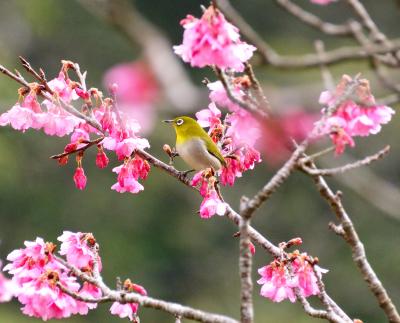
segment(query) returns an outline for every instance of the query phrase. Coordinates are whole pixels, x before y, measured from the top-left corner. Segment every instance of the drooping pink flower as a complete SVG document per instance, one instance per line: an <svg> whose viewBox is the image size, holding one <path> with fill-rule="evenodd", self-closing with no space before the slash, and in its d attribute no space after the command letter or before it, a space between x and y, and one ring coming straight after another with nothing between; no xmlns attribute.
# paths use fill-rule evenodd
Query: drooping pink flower
<svg viewBox="0 0 400 323"><path fill-rule="evenodd" d="M93 261L98 261L98 257L99 257L95 251L96 245L96 241L92 233L87 233L64 231L62 235L57 238L57 240L61 241L61 244L59 253L66 256L68 263L75 266L79 268L91 268Z"/></svg>
<svg viewBox="0 0 400 323"><path fill-rule="evenodd" d="M293 304L296 300L296 296L294 290L297 285L294 279L290 278L288 271L285 266L282 266L273 262L271 264L258 269L258 273L262 276L256 283L263 285L260 292L261 296L268 298L275 302L280 302L283 300L288 298Z"/></svg>
<svg viewBox="0 0 400 323"><path fill-rule="evenodd" d="M81 123L81 120L71 115L67 115L63 113L56 113L48 112L43 119L43 130L47 135L54 136L62 137L71 133L75 128L77 126Z"/></svg>
<svg viewBox="0 0 400 323"><path fill-rule="evenodd" d="M114 302L111 307L110 310L111 314L116 315L117 315L121 318L123 318L127 317L132 321L133 321L135 317L138 310L139 305L136 303L132 303L122 304L118 302ZM137 293L143 296L147 296L147 292L143 286L136 284L132 283L129 278L124 282L123 287L126 292L132 292Z"/></svg>
<svg viewBox="0 0 400 323"><path fill-rule="evenodd" d="M343 75L342 79L334 92L325 91L321 93L319 102L327 107L327 112L335 106L334 111L329 115L324 115L322 119L316 123L315 134L317 136L330 135L336 147L336 155L343 153L346 145L355 146L353 137L358 136L366 136L380 132L382 125L388 123L395 112L392 108L382 105L377 105L373 96L371 93L368 81L364 79L358 80L354 92L357 102L352 97L342 101L339 106L335 107L336 103L345 92L347 88L353 80L348 75Z"/></svg>
<svg viewBox="0 0 400 323"><path fill-rule="evenodd" d="M220 172L220 176L221 184L224 185L228 185L233 186L233 185L235 181L236 177L241 177L242 175L242 169L241 165L240 160L239 160L232 158L227 158L226 161L227 166L222 168Z"/></svg>
<svg viewBox="0 0 400 323"><path fill-rule="evenodd" d="M145 188L136 180L139 179L134 177L134 175L138 176L138 174L134 174L132 171L132 167L130 162L126 163L128 164L118 166L113 169L113 173L114 172L118 174L118 181L110 188L120 193L130 192L131 193L135 194L139 192Z"/></svg>
<svg viewBox="0 0 400 323"><path fill-rule="evenodd" d="M36 121L36 115L32 110L22 107L17 103L8 111L4 113L0 116L0 125L3 126L10 125L14 129L23 132L30 128L32 128Z"/></svg>
<svg viewBox="0 0 400 323"><path fill-rule="evenodd" d="M203 67L209 65L215 65L222 69L231 68L239 72L244 70L244 62L248 61L252 56L256 48L240 40L239 29L227 22L223 14L212 6L211 6L204 12L203 16L199 19L189 15L180 22L184 28L183 43L178 46L174 46L175 53L182 57L184 61L189 63L194 67Z"/></svg>
<svg viewBox="0 0 400 323"><path fill-rule="evenodd" d="M216 191L214 190L210 190L205 197L202 202L200 206L200 214L201 218L205 218L206 219L210 218L216 214L217 214L221 216L225 214L226 210L226 205L219 197Z"/></svg>
<svg viewBox="0 0 400 323"><path fill-rule="evenodd" d="M107 156L102 148L99 148L96 157L96 166L101 169L102 169L108 166L109 160Z"/></svg>
<svg viewBox="0 0 400 323"><path fill-rule="evenodd" d="M116 315L117 315L121 318L129 318L130 321L133 321L137 312L139 305L136 303L132 303L122 304L118 302L114 302L111 307L110 310L111 314Z"/></svg>
<svg viewBox="0 0 400 323"><path fill-rule="evenodd" d="M209 185L209 182L204 175L204 171L200 171L195 174L192 179L191 184L193 187L200 186L200 193L204 198L207 194Z"/></svg>
<svg viewBox="0 0 400 323"><path fill-rule="evenodd" d="M102 291L96 286L87 282L84 282L82 287L79 291L79 295L87 298L89 297L93 299L97 299L101 298L102 294ZM86 309L84 306L83 311L87 310L86 311L86 313L79 313L83 315L87 314L88 310L97 308L97 303L85 303L86 307Z"/></svg>
<svg viewBox="0 0 400 323"><path fill-rule="evenodd" d="M82 167L78 166L74 174L73 179L75 183L75 185L79 190L83 190L86 186L87 182L87 178Z"/></svg>
<svg viewBox="0 0 400 323"><path fill-rule="evenodd" d="M197 112L196 115L197 120L201 127L207 127L211 129L221 124L221 112L216 106L214 102L211 102L208 107L207 109L204 109Z"/></svg>
<svg viewBox="0 0 400 323"><path fill-rule="evenodd" d="M328 271L316 265L311 263L311 258L305 253L295 252L288 254L288 260L280 260L276 259L268 265L261 268L258 271L261 277L258 281L259 284L263 285L261 289L260 294L265 297L270 299L275 302L280 302L287 298L292 302L296 302L295 288L298 288L300 294L305 297L319 294L319 289L316 274L320 276Z"/></svg>

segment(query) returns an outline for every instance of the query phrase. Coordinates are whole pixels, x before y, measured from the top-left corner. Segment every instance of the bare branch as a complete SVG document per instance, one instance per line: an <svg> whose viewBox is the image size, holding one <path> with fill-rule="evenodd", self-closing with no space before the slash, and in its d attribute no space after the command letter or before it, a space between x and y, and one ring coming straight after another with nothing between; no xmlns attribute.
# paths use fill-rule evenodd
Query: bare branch
<svg viewBox="0 0 400 323"><path fill-rule="evenodd" d="M141 295L136 293L128 293L125 291L118 291L110 289L103 281L100 275L96 274L94 278L81 271L77 268L69 264L61 258L55 256L56 260L60 262L69 269L77 276L84 281L91 283L99 287L103 293L103 297L98 300L82 296L68 290L60 284L58 286L64 291L72 297L76 299L93 303L102 302L138 303L142 306L159 310L169 313L177 317L182 317L200 322L211 323L238 323L237 320L221 315L206 312L186 306L181 305L176 303L168 302L150 297Z"/></svg>
<svg viewBox="0 0 400 323"><path fill-rule="evenodd" d="M332 35L343 36L347 36L351 35L351 30L347 24L338 25L323 21L317 16L305 10L296 4L289 0L276 0L277 4L279 5L291 14L296 17L301 21L310 26L326 34Z"/></svg>
<svg viewBox="0 0 400 323"><path fill-rule="evenodd" d="M250 243L249 228L250 218L241 218L239 227L240 231L240 239L239 262L239 269L241 280L241 305L240 309L241 315L241 323L253 323L254 317L253 303L252 296L253 289L252 274L252 255L250 249ZM246 206L246 198L242 196L241 208Z"/></svg>
<svg viewBox="0 0 400 323"><path fill-rule="evenodd" d="M367 258L364 246L359 237L349 216L342 205L340 193L334 194L322 176L314 175L312 177L322 197L328 202L340 223L341 223L344 233L344 238L351 248L353 259L372 293L374 294L380 306L383 310L388 318L389 322L396 323L400 323L400 317L397 310L384 287L371 266ZM310 167L316 169L316 166L312 163L310 163Z"/></svg>
<svg viewBox="0 0 400 323"><path fill-rule="evenodd" d="M260 207L262 203L266 201L276 190L290 175L296 167L298 160L303 154L308 145L308 140L305 140L298 146L291 156L286 162L270 180L253 198L248 201L247 205L240 214L245 218L250 218L255 211Z"/></svg>
<svg viewBox="0 0 400 323"><path fill-rule="evenodd" d="M339 167L327 169L318 169L311 167L307 167L307 158L305 159L306 161L301 168L310 175L331 176L339 173L343 173L354 169L363 166L368 165L375 161L382 159L385 155L389 153L390 149L390 146L387 146L375 154L368 156L361 160L355 161L357 162L347 164Z"/></svg>

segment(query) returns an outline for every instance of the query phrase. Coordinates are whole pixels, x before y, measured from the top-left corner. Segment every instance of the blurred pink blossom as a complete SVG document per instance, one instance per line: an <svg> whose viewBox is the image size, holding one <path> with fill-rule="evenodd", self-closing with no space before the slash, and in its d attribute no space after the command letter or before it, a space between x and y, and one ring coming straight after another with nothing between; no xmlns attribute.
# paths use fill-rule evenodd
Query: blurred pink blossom
<svg viewBox="0 0 400 323"><path fill-rule="evenodd" d="M155 116L154 105L160 94L160 90L157 82L148 65L143 61L137 61L135 62L123 63L113 66L105 73L103 83L106 88L112 87L112 93L116 95L118 101L119 109L124 112L132 118L138 120L141 125L144 132L151 130L154 122Z"/></svg>

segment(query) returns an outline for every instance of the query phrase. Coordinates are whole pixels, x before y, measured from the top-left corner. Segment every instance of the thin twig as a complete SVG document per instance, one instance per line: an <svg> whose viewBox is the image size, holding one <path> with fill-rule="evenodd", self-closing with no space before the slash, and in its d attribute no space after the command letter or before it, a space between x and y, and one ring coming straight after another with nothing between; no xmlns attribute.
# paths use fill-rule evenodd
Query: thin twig
<svg viewBox="0 0 400 323"><path fill-rule="evenodd" d="M296 4L289 0L276 0L276 3L304 23L326 34L332 35L343 36L347 36L351 35L351 31L348 24L344 24L338 25L323 21L317 16L302 8Z"/></svg>
<svg viewBox="0 0 400 323"><path fill-rule="evenodd" d="M214 70L218 78L221 82L226 92L229 99L235 104L246 110L263 118L267 118L268 116L265 110L259 108L259 104L255 102L244 101L236 96L231 88L231 85L223 71L217 67L215 67Z"/></svg>
<svg viewBox="0 0 400 323"><path fill-rule="evenodd" d="M98 144L104 139L104 137L100 137L98 138L93 140L86 143L85 144L85 145L72 151L66 152L59 154L48 157L51 159L59 159L68 155L84 151L90 147Z"/></svg>
<svg viewBox="0 0 400 323"><path fill-rule="evenodd" d="M375 161L382 159L386 155L390 152L390 146L387 146L375 154L366 157L353 163L348 163L343 166L327 169L318 169L311 167L307 167L307 158L305 159L306 161L301 167L302 169L310 175L331 176L339 173L343 173L354 169L363 166L368 165Z"/></svg>

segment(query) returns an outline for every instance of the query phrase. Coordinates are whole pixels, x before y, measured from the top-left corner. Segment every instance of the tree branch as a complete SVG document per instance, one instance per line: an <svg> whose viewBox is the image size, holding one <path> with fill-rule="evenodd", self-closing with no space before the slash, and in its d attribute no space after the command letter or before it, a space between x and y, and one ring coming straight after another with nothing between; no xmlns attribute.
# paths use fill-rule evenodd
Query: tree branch
<svg viewBox="0 0 400 323"><path fill-rule="evenodd" d="M364 246L359 237L349 216L346 212L341 201L341 193L334 194L322 176L316 175L311 175L317 187L320 194L329 204L333 212L334 212L342 227L344 232L344 238L351 248L352 252L353 260L362 274L363 278L371 291L375 296L380 306L391 323L400 323L400 317L397 310L384 287L371 266L367 258ZM317 169L314 163L310 163L310 168Z"/></svg>

